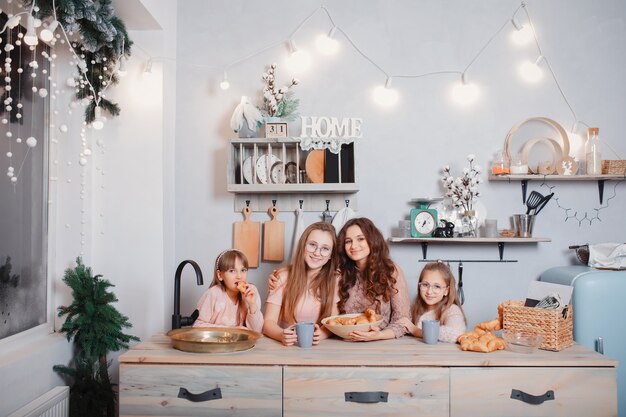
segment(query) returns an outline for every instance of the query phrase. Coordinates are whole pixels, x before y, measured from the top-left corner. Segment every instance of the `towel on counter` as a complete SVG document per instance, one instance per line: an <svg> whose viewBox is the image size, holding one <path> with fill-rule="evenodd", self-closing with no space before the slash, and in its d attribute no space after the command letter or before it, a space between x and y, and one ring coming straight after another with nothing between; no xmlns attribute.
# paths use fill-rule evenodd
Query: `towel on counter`
<svg viewBox="0 0 626 417"><path fill-rule="evenodd" d="M588 264L590 267L602 269L626 269L626 244L612 243L602 243L600 244L589 245L589 259Z"/></svg>
<svg viewBox="0 0 626 417"><path fill-rule="evenodd" d="M349 207L346 207L339 210L335 215L332 221L332 225L333 225L335 229L337 234L338 234L345 223L352 218L356 217L356 213Z"/></svg>

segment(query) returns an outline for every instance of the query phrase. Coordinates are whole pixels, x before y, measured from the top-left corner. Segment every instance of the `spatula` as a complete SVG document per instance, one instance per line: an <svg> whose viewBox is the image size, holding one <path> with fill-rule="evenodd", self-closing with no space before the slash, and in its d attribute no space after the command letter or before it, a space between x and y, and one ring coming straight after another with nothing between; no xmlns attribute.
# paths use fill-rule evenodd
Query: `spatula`
<svg viewBox="0 0 626 417"><path fill-rule="evenodd" d="M552 193L548 195L542 198L542 199L535 209L534 214L536 215L542 210L552 197L553 197L554 193Z"/></svg>
<svg viewBox="0 0 626 417"><path fill-rule="evenodd" d="M542 194L536 191L532 191L528 198L526 202L527 207L527 211L526 214L529 215L532 209L533 210L537 208L537 207L541 202L544 197Z"/></svg>

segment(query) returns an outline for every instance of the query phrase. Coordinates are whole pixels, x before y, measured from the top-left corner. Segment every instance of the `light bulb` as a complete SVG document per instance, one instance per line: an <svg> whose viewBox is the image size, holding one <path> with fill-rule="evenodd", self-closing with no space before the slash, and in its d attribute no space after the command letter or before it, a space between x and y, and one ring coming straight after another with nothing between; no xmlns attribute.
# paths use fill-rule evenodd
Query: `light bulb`
<svg viewBox="0 0 626 417"><path fill-rule="evenodd" d="M101 130L104 126L104 122L102 116L101 109L98 105L95 108L95 117L93 122L92 123L92 127L97 130Z"/></svg>
<svg viewBox="0 0 626 417"><path fill-rule="evenodd" d="M391 107L395 105L399 100L399 96L398 91L390 87L392 78L388 77L386 82L384 86L377 86L373 91L373 98L375 102L379 105L383 107Z"/></svg>
<svg viewBox="0 0 626 417"><path fill-rule="evenodd" d="M320 53L327 55L331 55L336 53L339 49L339 42L335 39L333 37L337 27L333 27L328 34L322 34L317 37L316 42L316 47Z"/></svg>
<svg viewBox="0 0 626 417"><path fill-rule="evenodd" d="M125 76L127 73L126 64L126 60L125 56L121 56L119 60L119 64L118 73L120 76Z"/></svg>
<svg viewBox="0 0 626 417"><path fill-rule="evenodd" d="M54 32L56 29L58 25L58 21L57 20L53 20L48 26L48 27L41 30L39 36L42 41L46 42L50 42L54 37Z"/></svg>
<svg viewBox="0 0 626 417"><path fill-rule="evenodd" d="M219 85L222 90L226 90L230 88L230 84L228 80L226 71L224 71L223 78Z"/></svg>
<svg viewBox="0 0 626 417"><path fill-rule="evenodd" d="M309 53L303 50L298 50L293 40L289 40L290 49L290 53L287 60L287 66L292 72L296 73L300 73L308 69L311 62L311 58Z"/></svg>
<svg viewBox="0 0 626 417"><path fill-rule="evenodd" d="M541 55L535 63L528 61L524 61L521 65L519 71L521 77L526 81L530 83L535 83L543 78L543 72L539 65L543 59Z"/></svg>
<svg viewBox="0 0 626 417"><path fill-rule="evenodd" d="M455 103L462 106L467 106L473 103L478 99L479 95L479 89L475 84L466 82L463 73L461 82L455 84L452 89L452 98Z"/></svg>
<svg viewBox="0 0 626 417"><path fill-rule="evenodd" d="M38 41L38 40L34 27L34 20L35 20L33 16L29 14L27 20L27 31L23 39L26 44L32 46L37 45Z"/></svg>
<svg viewBox="0 0 626 417"><path fill-rule="evenodd" d="M511 32L511 40L515 45L522 46L527 44L531 42L533 38L533 34L530 25L523 25L518 22L515 18L511 18L511 22L515 28L515 31Z"/></svg>

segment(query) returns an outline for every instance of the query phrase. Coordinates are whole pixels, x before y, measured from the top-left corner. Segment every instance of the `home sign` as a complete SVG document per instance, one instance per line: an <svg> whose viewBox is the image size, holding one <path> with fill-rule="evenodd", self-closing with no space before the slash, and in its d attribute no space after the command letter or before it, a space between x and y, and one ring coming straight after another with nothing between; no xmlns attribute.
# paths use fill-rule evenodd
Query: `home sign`
<svg viewBox="0 0 626 417"><path fill-rule="evenodd" d="M362 138L361 128L362 118L345 118L329 117L301 116L301 126L300 145L303 150L320 149L327 149L336 154L340 152L342 144L348 144L353 142L355 138Z"/></svg>

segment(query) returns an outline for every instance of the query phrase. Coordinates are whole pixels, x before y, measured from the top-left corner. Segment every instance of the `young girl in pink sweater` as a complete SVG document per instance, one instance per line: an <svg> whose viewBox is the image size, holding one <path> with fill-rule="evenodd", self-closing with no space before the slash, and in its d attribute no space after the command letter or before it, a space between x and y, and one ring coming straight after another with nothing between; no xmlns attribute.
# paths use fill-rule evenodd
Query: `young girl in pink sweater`
<svg viewBox="0 0 626 417"><path fill-rule="evenodd" d="M466 320L459 301L457 295L454 277L448 265L441 261L427 263L420 275L418 285L418 291L412 313L412 322L404 317L403 323L414 337L423 337L422 330L422 321L427 320L440 320L439 341L455 343L459 335L466 331Z"/></svg>
<svg viewBox="0 0 626 417"><path fill-rule="evenodd" d="M198 319L194 322L193 327L222 326L238 326L245 327L258 332L262 332L263 324L263 316L260 310L261 301L257 289L254 285L247 282L248 261L245 255L240 251L232 249L221 253L215 262L214 277L209 289L203 294L198 303L199 315Z"/></svg>

